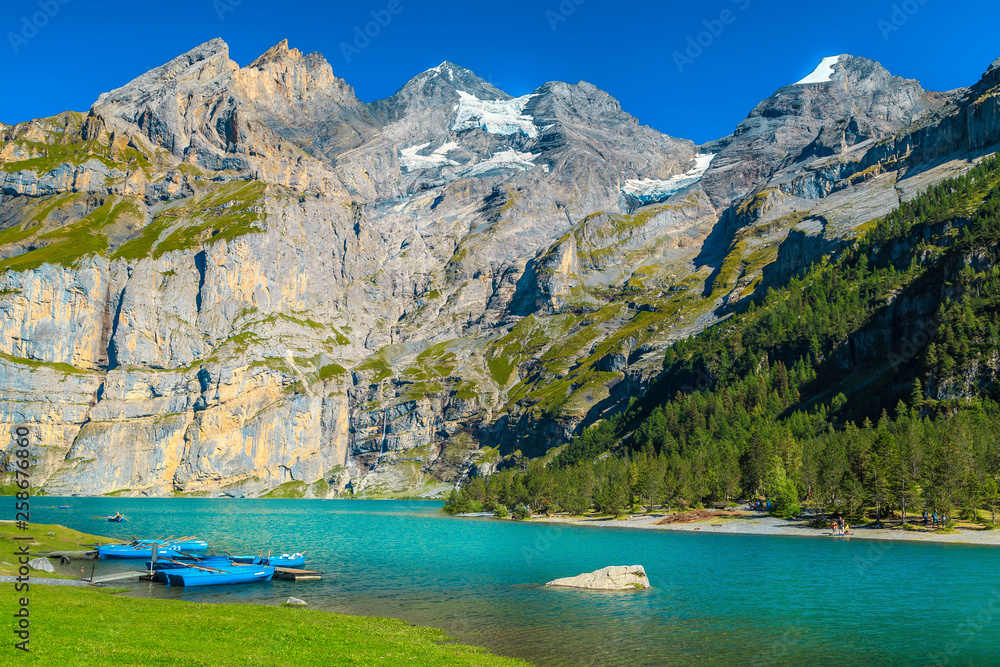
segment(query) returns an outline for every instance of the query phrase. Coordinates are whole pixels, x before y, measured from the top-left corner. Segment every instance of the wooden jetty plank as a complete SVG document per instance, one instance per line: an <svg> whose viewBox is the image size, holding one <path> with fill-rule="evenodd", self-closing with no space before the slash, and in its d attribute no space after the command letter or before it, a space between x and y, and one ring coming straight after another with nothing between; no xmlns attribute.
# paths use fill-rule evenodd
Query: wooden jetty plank
<svg viewBox="0 0 1000 667"><path fill-rule="evenodd" d="M104 583L114 581L119 581L134 578L140 578L148 573L145 571L131 571L127 572L110 575L107 575L96 577L91 580L91 583Z"/></svg>
<svg viewBox="0 0 1000 667"><path fill-rule="evenodd" d="M276 567L274 576L279 579L301 581L320 580L323 573L316 571L306 570L291 568L284 568Z"/></svg>
<svg viewBox="0 0 1000 667"><path fill-rule="evenodd" d="M49 552L37 552L30 555L44 557L59 558L64 556L73 559L94 559L98 556L98 551L53 551Z"/></svg>

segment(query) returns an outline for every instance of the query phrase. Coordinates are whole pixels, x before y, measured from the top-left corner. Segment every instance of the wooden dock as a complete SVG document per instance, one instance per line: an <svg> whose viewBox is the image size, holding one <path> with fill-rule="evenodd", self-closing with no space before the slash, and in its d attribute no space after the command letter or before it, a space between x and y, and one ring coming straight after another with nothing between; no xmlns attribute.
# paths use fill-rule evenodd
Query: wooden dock
<svg viewBox="0 0 1000 667"><path fill-rule="evenodd" d="M276 567L274 577L280 579L299 581L305 581L320 580L323 573L315 571L290 568L286 568Z"/></svg>
<svg viewBox="0 0 1000 667"><path fill-rule="evenodd" d="M131 571L115 574L95 577L89 580L92 583L98 584L116 581L121 581L129 579L141 579L148 574L146 571Z"/></svg>
<svg viewBox="0 0 1000 667"><path fill-rule="evenodd" d="M76 551L58 550L60 551L41 552L37 552L31 555L39 557L60 558L93 560L98 558L98 551Z"/></svg>

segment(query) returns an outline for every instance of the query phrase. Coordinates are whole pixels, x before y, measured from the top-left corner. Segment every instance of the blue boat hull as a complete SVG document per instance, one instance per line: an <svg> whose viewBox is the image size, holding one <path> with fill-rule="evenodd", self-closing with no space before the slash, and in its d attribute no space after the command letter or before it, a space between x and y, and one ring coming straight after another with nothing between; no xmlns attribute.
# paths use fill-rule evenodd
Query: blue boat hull
<svg viewBox="0 0 1000 667"><path fill-rule="evenodd" d="M299 556L295 558L273 557L269 558L249 557L237 557L233 559L233 563L258 564L286 568L296 568L304 566L305 562L304 556Z"/></svg>
<svg viewBox="0 0 1000 667"><path fill-rule="evenodd" d="M136 543L125 545L110 545L98 548L99 558L104 559L152 559L152 540L143 540ZM165 545L161 542L154 542L159 544L158 551L162 557L172 557L180 553L198 552L207 550L207 541L196 540L186 542L170 543Z"/></svg>
<svg viewBox="0 0 1000 667"><path fill-rule="evenodd" d="M221 572L211 572L190 568L183 570L161 570L170 585L189 587L215 585L225 585L245 583L264 582L268 581L274 576L274 567L262 566L258 567L250 566L231 566L224 568L218 568Z"/></svg>
<svg viewBox="0 0 1000 667"><path fill-rule="evenodd" d="M120 548L98 547L99 559L144 559L148 560L152 558L152 548L145 548L145 549L128 546L124 548ZM163 548L159 549L159 556L169 557L173 554L180 550L170 548Z"/></svg>

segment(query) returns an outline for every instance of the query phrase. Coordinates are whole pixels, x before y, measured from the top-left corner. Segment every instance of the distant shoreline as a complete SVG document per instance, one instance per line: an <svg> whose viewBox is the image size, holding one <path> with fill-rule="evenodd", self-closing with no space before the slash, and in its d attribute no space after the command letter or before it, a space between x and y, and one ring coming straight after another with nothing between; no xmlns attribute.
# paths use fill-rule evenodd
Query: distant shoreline
<svg viewBox="0 0 1000 667"><path fill-rule="evenodd" d="M534 517L531 522L569 525L601 528L618 528L725 534L736 534L828 538L833 538L830 528L810 528L807 521L782 519L753 511L738 511L734 516L710 518L702 521L657 525L656 522L671 515L667 512L618 518L550 517ZM835 538L840 540L849 539L974 545L979 546L1000 546L1000 530L958 530L954 533L940 533L923 530L920 524L917 531L898 528L873 529L864 527L853 528L850 536Z"/></svg>

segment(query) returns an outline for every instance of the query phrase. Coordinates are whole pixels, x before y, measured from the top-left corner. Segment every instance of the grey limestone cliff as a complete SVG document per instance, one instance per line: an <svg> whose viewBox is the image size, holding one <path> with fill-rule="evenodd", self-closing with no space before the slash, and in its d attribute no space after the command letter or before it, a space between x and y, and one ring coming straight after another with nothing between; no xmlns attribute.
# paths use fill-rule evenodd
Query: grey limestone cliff
<svg viewBox="0 0 1000 667"><path fill-rule="evenodd" d="M99 98L88 111L0 127L0 421L28 425L37 444L35 482L52 494L337 495L436 494L463 478L563 444L580 429L618 410L657 376L666 345L709 325L762 287L779 282L927 184L962 170L996 143L996 66L974 87L940 96L861 58L841 57L826 82L785 87L758 107L732 136L701 148L642 125L592 84L553 82L517 99L451 62L419 74L388 99L365 104L322 57L278 44L245 68L230 60L226 43L215 39Z"/></svg>

